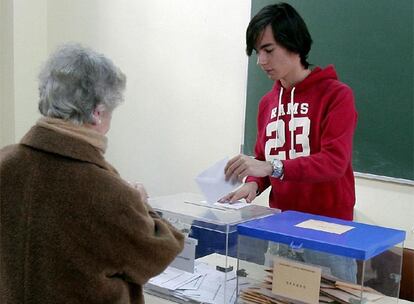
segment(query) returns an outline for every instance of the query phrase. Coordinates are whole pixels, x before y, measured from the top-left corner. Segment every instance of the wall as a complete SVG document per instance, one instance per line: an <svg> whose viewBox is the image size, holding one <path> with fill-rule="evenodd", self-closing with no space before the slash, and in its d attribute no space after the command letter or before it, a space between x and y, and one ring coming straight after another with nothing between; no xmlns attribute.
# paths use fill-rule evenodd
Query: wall
<svg viewBox="0 0 414 304"><path fill-rule="evenodd" d="M377 181L361 178L356 178L356 185L357 203L355 209L355 220L372 224L380 224L384 226L405 230L407 234L405 246L414 249L414 186Z"/></svg>
<svg viewBox="0 0 414 304"><path fill-rule="evenodd" d="M1 114L1 131L0 144L3 145L12 143L21 138L39 117L37 110L37 74L40 64L46 55L46 0L33 1L17 0L12 1L8 0L1 0L1 29L1 53L0 59L1 65L1 92L0 96Z"/></svg>
<svg viewBox="0 0 414 304"><path fill-rule="evenodd" d="M40 116L37 109L38 94L37 87L37 77L38 71L46 55L46 44L47 40L46 33L46 17L47 13L46 0L35 1L19 0L13 0L14 10L14 33L13 37L14 43L14 92L15 104L14 102L15 112L14 118L15 126L15 138L20 139Z"/></svg>
<svg viewBox="0 0 414 304"><path fill-rule="evenodd" d="M14 113L14 87L13 64L13 53L14 49L13 42L13 4L12 0L0 0L0 78L0 144L2 145L9 144L14 142L14 115L9 115Z"/></svg>
<svg viewBox="0 0 414 304"><path fill-rule="evenodd" d="M245 97L247 58L244 53L243 41L245 24L249 17L250 1L187 1L183 0L131 1L62 1L50 0L48 4L48 43L49 51L63 41L78 41L91 46L111 57L128 76L126 102L116 111L109 136L109 148L107 156L125 178L145 182L151 196L182 191L197 191L193 178L212 162L239 152L243 116L243 104Z"/></svg>
<svg viewBox="0 0 414 304"><path fill-rule="evenodd" d="M114 114L112 128L109 134L108 160L117 167L124 178L144 182L151 196L198 190L192 179L215 160L238 153L242 141L247 72L247 59L244 53L244 31L250 17L250 1L231 0L226 1L214 0L191 1L181 0L116 1L106 0L47 0L41 1L1 0L1 26L8 25L8 37L1 36L1 43L12 40L1 54L2 85L12 83L14 87L7 86L9 99L7 111L1 108L1 128L0 147L11 141L18 141L38 117L36 104L37 100L36 76L40 64L57 45L66 41L76 41L88 45L112 58L128 76L126 101ZM414 187L357 178L357 193L356 220L407 230L406 247L414 248ZM3 5L14 2L12 21L3 19ZM267 204L266 193L257 199L258 204ZM5 15L10 18L10 6ZM3 133L10 139L3 139ZM10 66L10 58L15 58ZM5 96L2 89L1 98Z"/></svg>

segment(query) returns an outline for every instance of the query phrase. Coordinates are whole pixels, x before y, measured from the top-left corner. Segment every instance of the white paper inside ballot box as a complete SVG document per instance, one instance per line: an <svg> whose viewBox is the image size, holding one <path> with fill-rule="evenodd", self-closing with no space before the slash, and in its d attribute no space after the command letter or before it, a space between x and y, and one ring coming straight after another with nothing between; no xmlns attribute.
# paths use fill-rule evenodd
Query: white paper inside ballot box
<svg viewBox="0 0 414 304"><path fill-rule="evenodd" d="M188 272L193 273L194 271L195 253L196 247L198 243L198 240L193 238L187 237L184 242L184 247L182 251L174 260L170 265L172 267Z"/></svg>

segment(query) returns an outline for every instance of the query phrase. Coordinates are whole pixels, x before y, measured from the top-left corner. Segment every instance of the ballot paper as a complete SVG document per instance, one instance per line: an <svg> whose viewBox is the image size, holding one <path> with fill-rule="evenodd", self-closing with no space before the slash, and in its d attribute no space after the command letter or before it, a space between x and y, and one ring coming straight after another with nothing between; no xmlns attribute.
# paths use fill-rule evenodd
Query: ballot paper
<svg viewBox="0 0 414 304"><path fill-rule="evenodd" d="M218 203L218 202L213 205L218 206L227 209L240 209L245 207L249 205L250 204L243 201L235 201L237 202L227 203Z"/></svg>
<svg viewBox="0 0 414 304"><path fill-rule="evenodd" d="M205 201L200 201L198 202L194 201L192 202L188 201L184 201L184 203L189 204L206 207L210 209L217 210L225 211L228 209L240 209L250 205L244 201L237 201L230 203L223 203L217 202L213 204L209 203L208 202L204 200Z"/></svg>
<svg viewBox="0 0 414 304"><path fill-rule="evenodd" d="M197 184L201 190L207 202L211 204L215 203L221 198L227 194L238 188L241 184L240 182L236 182L226 181L225 178L224 169L229 159L226 157L205 170L198 175L195 179Z"/></svg>

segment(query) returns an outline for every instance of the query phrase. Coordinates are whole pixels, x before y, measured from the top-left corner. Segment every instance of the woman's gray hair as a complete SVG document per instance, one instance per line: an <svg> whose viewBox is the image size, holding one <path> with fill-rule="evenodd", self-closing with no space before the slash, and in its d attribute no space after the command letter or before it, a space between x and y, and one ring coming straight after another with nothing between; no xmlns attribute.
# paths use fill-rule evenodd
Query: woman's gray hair
<svg viewBox="0 0 414 304"><path fill-rule="evenodd" d="M39 110L43 116L58 118L71 121L76 124L93 123L93 112L97 105L102 104L106 110L111 111L123 101L123 94L126 83L126 77L119 68L115 66L111 60L100 54L90 49L77 44L65 44L60 47L52 54L44 65L39 75Z"/></svg>

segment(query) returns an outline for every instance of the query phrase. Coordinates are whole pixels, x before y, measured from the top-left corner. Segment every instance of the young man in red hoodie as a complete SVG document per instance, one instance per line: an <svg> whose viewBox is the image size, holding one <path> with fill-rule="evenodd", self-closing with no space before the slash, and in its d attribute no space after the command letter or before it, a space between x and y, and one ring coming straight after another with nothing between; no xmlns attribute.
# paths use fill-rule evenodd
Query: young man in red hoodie
<svg viewBox="0 0 414 304"><path fill-rule="evenodd" d="M255 148L255 159L241 154L231 159L225 169L226 178L241 181L246 178L244 185L220 200L233 202L243 198L249 202L271 185L269 206L283 210L294 210L348 220L352 220L355 201L354 177L351 162L353 137L357 118L353 94L350 88L338 80L333 65L323 69L316 67L311 70L307 58L312 41L305 22L293 7L285 3L265 6L250 22L246 32L247 54L250 56L254 50L257 55L257 63L270 78L275 81L273 88L260 100L257 124L258 130Z"/></svg>
<svg viewBox="0 0 414 304"><path fill-rule="evenodd" d="M272 186L269 198L269 206L283 210L294 210L348 220L352 220L355 197L354 175L351 162L353 137L357 118L353 94L350 88L338 80L333 65L323 69L316 67L311 70L307 61L307 56L310 50L312 39L303 20L293 7L284 3L264 7L251 21L246 32L247 54L257 53L257 62L270 79L275 81L273 88L262 99L259 106L257 125L258 129L254 158L244 155L239 155L231 159L226 166L225 172L227 179L243 180L247 176L244 186L224 197L222 201L234 201L244 198L250 202L268 187Z"/></svg>

